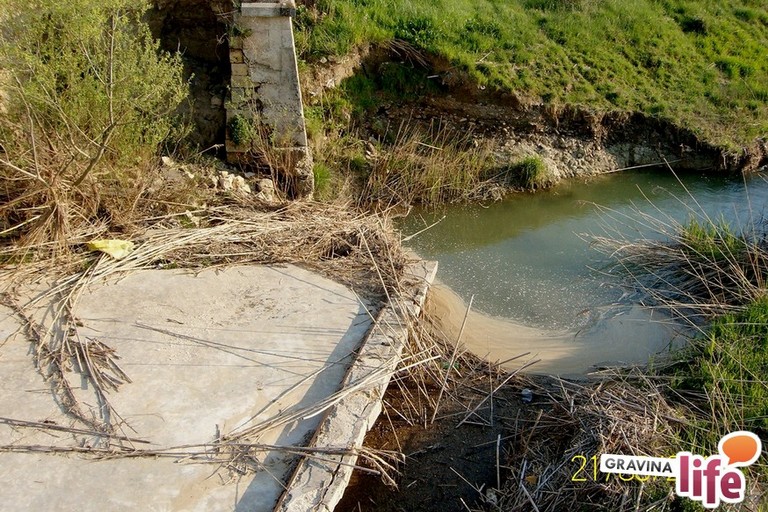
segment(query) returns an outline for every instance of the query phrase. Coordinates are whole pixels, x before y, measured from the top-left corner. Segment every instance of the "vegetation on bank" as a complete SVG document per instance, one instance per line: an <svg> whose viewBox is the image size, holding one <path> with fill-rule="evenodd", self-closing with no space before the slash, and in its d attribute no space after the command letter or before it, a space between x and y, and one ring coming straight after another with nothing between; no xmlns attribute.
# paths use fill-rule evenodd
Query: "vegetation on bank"
<svg viewBox="0 0 768 512"><path fill-rule="evenodd" d="M630 278L656 306L669 311L678 318L687 322L698 332L681 351L675 354L673 363L661 365L651 373L668 384L666 394L670 400L687 411L687 424L678 428L678 440L671 448L702 453L714 453L721 436L736 430L750 430L765 440L768 436L768 273L768 246L764 221L755 221L737 230L723 218L713 219L703 215L680 225L670 219L655 221L658 231L667 237L660 240L617 240L595 239L598 246L610 251L617 260L619 274ZM749 470L753 477L762 481L763 490L768 477L768 465L760 461Z"/></svg>
<svg viewBox="0 0 768 512"><path fill-rule="evenodd" d="M65 251L77 232L86 231L92 238L102 231L128 225L157 176L159 150L163 144L173 148L183 136L183 126L173 112L188 94L180 56L162 53L142 18L150 3L125 0L73 0L68 2L3 0L0 36L0 143L0 238L38 247L43 253ZM180 195L168 197L169 186L156 188L153 200L184 201Z"/></svg>
<svg viewBox="0 0 768 512"><path fill-rule="evenodd" d="M345 55L357 47L400 40L423 53L444 62L437 76L416 75L407 80L411 86L431 87L441 82L456 83L457 78L480 87L512 92L521 97L554 105L579 105L602 110L637 111L672 121L717 144L739 147L768 132L768 13L762 0L724 0L712 3L692 0L643 0L628 2L617 0L446 0L435 2L411 2L400 0L315 0L300 5L296 19L298 48L301 58L311 62L330 55Z"/></svg>

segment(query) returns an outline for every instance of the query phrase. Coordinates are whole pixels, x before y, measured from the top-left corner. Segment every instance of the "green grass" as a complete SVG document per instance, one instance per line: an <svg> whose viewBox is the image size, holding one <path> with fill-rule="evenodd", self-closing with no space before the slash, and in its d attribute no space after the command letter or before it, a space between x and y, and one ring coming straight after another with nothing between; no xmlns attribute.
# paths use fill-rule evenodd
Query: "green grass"
<svg viewBox="0 0 768 512"><path fill-rule="evenodd" d="M555 104L585 105L603 110L640 111L672 121L713 142L736 147L768 132L768 13L762 0L724 0L710 3L688 0L455 0L416 2L405 0L318 0L314 8L300 7L297 18L297 43L301 58L312 61L326 55L344 55L356 47L400 38L428 54L444 58L480 85L516 93L529 98Z"/></svg>
<svg viewBox="0 0 768 512"><path fill-rule="evenodd" d="M694 342L689 350L690 357L684 366L677 368L671 384L679 392L697 394L704 405L702 414L680 433L683 448L713 453L721 436L736 430L749 430L764 438L768 433L768 334L768 298L761 298L748 305L743 312L724 315L713 320L705 337ZM768 478L768 466L763 462L751 468L750 473L763 479Z"/></svg>
<svg viewBox="0 0 768 512"><path fill-rule="evenodd" d="M709 222L700 221L694 218L683 226L679 237L683 250L690 255L703 257L712 262L737 259L748 249L748 245L744 238L734 233L728 222L721 218L717 221Z"/></svg>
<svg viewBox="0 0 768 512"><path fill-rule="evenodd" d="M531 190L539 188L546 187L549 181L547 167L541 158L537 156L528 156L510 166L510 171L513 177L517 178L523 187Z"/></svg>

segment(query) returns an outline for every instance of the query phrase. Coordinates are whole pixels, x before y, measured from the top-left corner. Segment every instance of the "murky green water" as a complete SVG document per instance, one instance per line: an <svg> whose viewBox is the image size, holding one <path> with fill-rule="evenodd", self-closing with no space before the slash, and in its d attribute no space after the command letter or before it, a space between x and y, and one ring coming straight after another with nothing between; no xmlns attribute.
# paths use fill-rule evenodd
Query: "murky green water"
<svg viewBox="0 0 768 512"><path fill-rule="evenodd" d="M414 233L442 218L440 223L409 241L408 245L423 257L440 261L439 278L466 301L474 295L473 308L488 315L510 319L525 326L561 330L579 329L592 318L618 304L626 304L622 290L609 284L610 280L598 272L610 262L588 244L583 236L616 230L629 237L656 236L639 222L643 214L662 219L687 220L694 212L716 217L722 215L738 226L765 217L768 201L768 180L759 174L748 179L682 175L679 181L670 171L645 171L613 173L586 181L571 181L549 191L516 195L500 203L451 207L443 211L414 211L401 227L405 235Z"/></svg>

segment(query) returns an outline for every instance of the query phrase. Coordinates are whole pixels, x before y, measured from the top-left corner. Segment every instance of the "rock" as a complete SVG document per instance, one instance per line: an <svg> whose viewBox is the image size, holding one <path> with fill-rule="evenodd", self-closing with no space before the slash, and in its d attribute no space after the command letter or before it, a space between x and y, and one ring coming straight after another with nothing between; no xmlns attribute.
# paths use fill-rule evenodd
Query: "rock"
<svg viewBox="0 0 768 512"><path fill-rule="evenodd" d="M521 394L522 402L527 404L532 402L533 398L533 392L530 388L526 388L521 391Z"/></svg>
<svg viewBox="0 0 768 512"><path fill-rule="evenodd" d="M167 156L162 156L161 159L161 163L163 167L176 167L177 165L172 158L171 158Z"/></svg>
<svg viewBox="0 0 768 512"><path fill-rule="evenodd" d="M236 176L226 171L219 171L217 179L217 185L221 190L241 193L245 194L249 194L252 192L250 187L242 176Z"/></svg>
<svg viewBox="0 0 768 512"><path fill-rule="evenodd" d="M245 180L245 178L241 176L236 176L233 181L233 191L245 194L250 194L252 191L250 187Z"/></svg>
<svg viewBox="0 0 768 512"><path fill-rule="evenodd" d="M223 99L218 96L212 96L210 102L211 107L216 108L220 108L223 104Z"/></svg>
<svg viewBox="0 0 768 512"><path fill-rule="evenodd" d="M273 202L276 200L275 193L275 187L273 181L270 179L261 179L258 183L259 191L256 197L261 200L267 202Z"/></svg>
<svg viewBox="0 0 768 512"><path fill-rule="evenodd" d="M220 189L224 191L231 191L234 187L234 175L231 174L225 171L220 171L218 177L217 184Z"/></svg>

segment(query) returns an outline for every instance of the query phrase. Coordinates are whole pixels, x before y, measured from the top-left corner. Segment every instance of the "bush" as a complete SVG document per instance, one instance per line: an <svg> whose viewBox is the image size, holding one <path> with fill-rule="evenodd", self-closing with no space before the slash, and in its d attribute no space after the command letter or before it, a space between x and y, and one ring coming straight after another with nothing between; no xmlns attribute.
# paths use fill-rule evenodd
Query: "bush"
<svg viewBox="0 0 768 512"><path fill-rule="evenodd" d="M510 169L513 176L517 176L521 185L525 188L529 189L533 189L545 187L549 183L548 173L546 165L540 157L536 156L529 156L513 164Z"/></svg>
<svg viewBox="0 0 768 512"><path fill-rule="evenodd" d="M172 114L188 93L179 57L161 53L141 17L150 4L128 0L72 0L65 2L53 0L6 0L0 30L0 69L4 70L0 87L8 95L4 107L8 114L0 119L2 146L0 153L0 175L7 185L0 192L0 228L22 244L66 248L72 230L119 217L135 206L148 170L153 166L159 144L170 137L179 126Z"/></svg>

